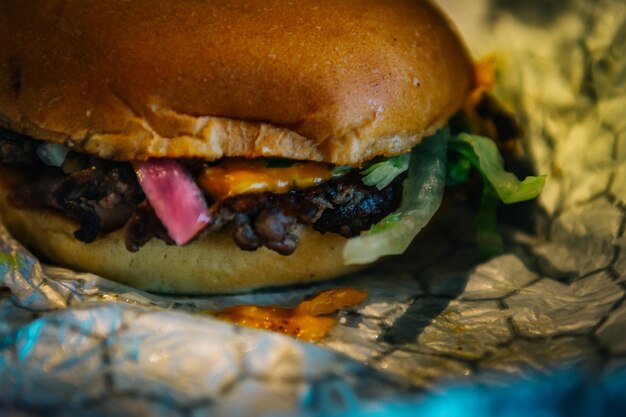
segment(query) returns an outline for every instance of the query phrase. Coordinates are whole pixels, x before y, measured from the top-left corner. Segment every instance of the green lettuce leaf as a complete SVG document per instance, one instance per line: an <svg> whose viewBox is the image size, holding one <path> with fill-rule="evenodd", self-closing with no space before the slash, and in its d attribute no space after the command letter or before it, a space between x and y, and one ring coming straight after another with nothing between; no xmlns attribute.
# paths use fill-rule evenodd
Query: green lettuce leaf
<svg viewBox="0 0 626 417"><path fill-rule="evenodd" d="M466 133L461 133L451 138L448 144L449 150L455 151L476 168L483 178L484 184L481 205L476 219L477 229L477 241L481 255L485 258L490 258L502 254L504 250L504 246L498 226L497 211L500 200L506 204L511 204L536 198L544 187L546 176L530 176L521 181L513 174L505 171L503 160L496 145L491 139Z"/></svg>
<svg viewBox="0 0 626 417"><path fill-rule="evenodd" d="M500 199L493 187L486 185L483 190L481 201L481 205L476 217L477 234L476 239L480 254L484 259L489 259L504 253L504 245L500 231L498 227L498 218L497 211L500 203Z"/></svg>
<svg viewBox="0 0 626 417"><path fill-rule="evenodd" d="M545 184L546 176L530 176L520 182L518 178L512 173L505 171L503 159L496 145L491 139L466 133L462 133L450 138L448 145L449 149L456 151L465 157L479 172L482 176L484 181L492 186L496 193L505 204L509 204L529 200L537 197Z"/></svg>
<svg viewBox="0 0 626 417"><path fill-rule="evenodd" d="M398 155L400 156L391 157L381 162L372 165L364 171L360 173L365 176L362 180L365 185L374 186L381 190L388 186L399 175L407 171L409 167L409 162L411 158L411 154Z"/></svg>
<svg viewBox="0 0 626 417"><path fill-rule="evenodd" d="M373 262L384 256L400 254L404 252L415 237L431 219L441 205L445 188L446 176L446 142L449 136L449 129L445 128L432 137L426 139L411 151L407 179L405 180L403 199L398 211L388 216L378 224L372 227L369 231L349 240L344 248L343 256L345 264L365 264Z"/></svg>
<svg viewBox="0 0 626 417"><path fill-rule="evenodd" d="M446 184L451 187L467 183L469 180L471 167L471 163L461 155L453 152L448 152L447 167Z"/></svg>
<svg viewBox="0 0 626 417"><path fill-rule="evenodd" d="M356 168L349 166L335 166L332 170L331 175L334 177L339 177L344 175L354 170Z"/></svg>

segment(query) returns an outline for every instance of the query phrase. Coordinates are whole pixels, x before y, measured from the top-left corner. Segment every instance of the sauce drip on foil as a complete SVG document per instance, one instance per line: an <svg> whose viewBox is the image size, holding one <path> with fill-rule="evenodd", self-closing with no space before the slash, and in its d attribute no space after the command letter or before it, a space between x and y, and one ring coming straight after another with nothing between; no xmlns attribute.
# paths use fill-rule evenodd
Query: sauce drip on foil
<svg viewBox="0 0 626 417"><path fill-rule="evenodd" d="M249 327L277 332L292 336L305 341L314 342L321 341L336 323L336 319L327 316L343 309L353 307L364 301L367 297L367 292L351 288L344 288L325 291L291 309L275 306L260 306L246 305L229 307L218 313L217 317L222 320Z"/></svg>

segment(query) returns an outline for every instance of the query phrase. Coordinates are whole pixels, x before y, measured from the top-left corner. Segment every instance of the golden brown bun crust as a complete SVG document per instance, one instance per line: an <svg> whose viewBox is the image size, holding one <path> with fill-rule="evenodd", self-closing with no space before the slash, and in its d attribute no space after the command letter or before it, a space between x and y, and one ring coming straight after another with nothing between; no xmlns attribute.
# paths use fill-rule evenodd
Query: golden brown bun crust
<svg viewBox="0 0 626 417"><path fill-rule="evenodd" d="M342 250L346 239L337 235L322 235L308 228L302 229L298 248L292 256L284 257L264 248L254 252L245 252L238 248L226 233L214 233L185 247L168 246L157 240L152 240L137 253L128 252L124 246L123 231L119 230L90 244L80 243L72 234L77 227L75 223L50 210L17 210L6 202L7 188L6 183L0 183L0 219L10 232L25 245L54 262L77 270L94 273L142 290L176 294L230 293L241 292L261 287L304 283L323 280L356 270L358 268L343 265Z"/></svg>
<svg viewBox="0 0 626 417"><path fill-rule="evenodd" d="M426 0L226 0L156 0L147 2L119 0L34 0L22 1L0 0L0 126L50 141L71 144L74 148L108 158L130 160L152 157L200 157L212 160L225 156L274 156L325 161L340 164L355 164L379 154L389 155L404 152L443 124L460 107L471 86L471 62L465 48L440 11Z"/></svg>

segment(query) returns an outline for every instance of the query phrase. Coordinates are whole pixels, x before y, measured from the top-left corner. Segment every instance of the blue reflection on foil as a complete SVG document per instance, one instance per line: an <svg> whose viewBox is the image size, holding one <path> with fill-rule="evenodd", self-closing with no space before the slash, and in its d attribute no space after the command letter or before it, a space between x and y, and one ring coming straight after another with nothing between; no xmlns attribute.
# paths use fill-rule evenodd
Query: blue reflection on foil
<svg viewBox="0 0 626 417"><path fill-rule="evenodd" d="M600 379L585 378L581 373L570 371L551 377L539 376L512 383L506 386L466 385L452 386L437 393L432 393L420 400L391 403L373 408L360 409L350 413L320 413L316 416L385 417L425 416L432 417L466 417L471 416L492 417L519 417L523 416L544 417L578 417L597 416L620 417L626 416L626 371L615 372Z"/></svg>
<svg viewBox="0 0 626 417"><path fill-rule="evenodd" d="M37 320L29 325L18 330L17 335L16 342L17 356L18 360L22 362L26 360L31 352L38 344L40 334L45 322L44 320Z"/></svg>

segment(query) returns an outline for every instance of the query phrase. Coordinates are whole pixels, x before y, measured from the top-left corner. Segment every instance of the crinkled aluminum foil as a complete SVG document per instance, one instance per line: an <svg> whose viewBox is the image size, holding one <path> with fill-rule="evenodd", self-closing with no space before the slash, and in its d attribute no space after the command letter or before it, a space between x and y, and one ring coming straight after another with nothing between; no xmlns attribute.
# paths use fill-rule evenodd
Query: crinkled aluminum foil
<svg viewBox="0 0 626 417"><path fill-rule="evenodd" d="M233 296L176 299L143 293L95 276L42 265L0 227L0 409L16 414L69 415L302 415L340 411L423 395L423 390L453 380L498 382L507 376L554 370L571 364L601 372L621 364L626 356L626 31L626 3L620 0L522 1L488 0L475 1L441 0L460 24L476 53L494 52L503 66L497 93L519 116L526 130L525 150L538 171L551 176L534 212L537 234L506 226L507 254L481 263L473 240L471 221L461 213L447 213L450 218L417 242L406 255L382 263L360 274L323 284ZM339 313L339 324L318 347L282 336L235 327L198 312L239 304L277 304L291 306L324 289L342 286L369 290L369 299L356 309Z"/></svg>

